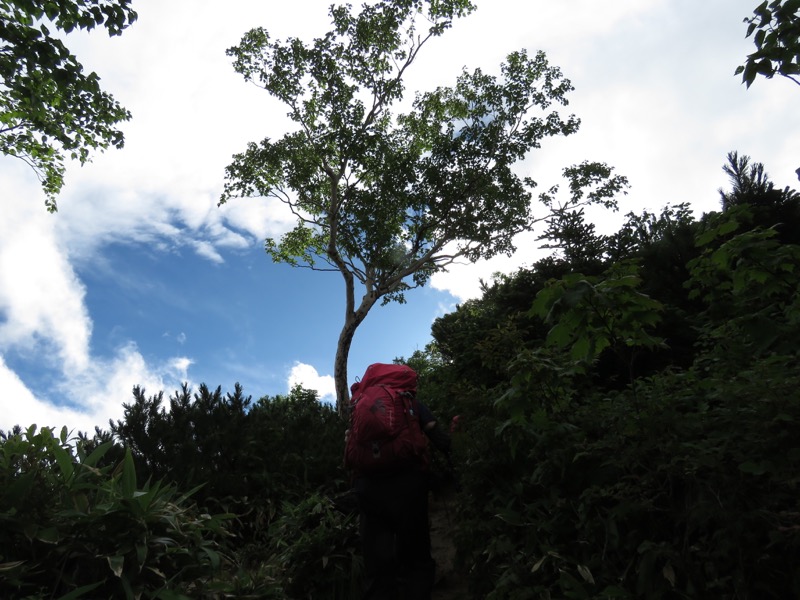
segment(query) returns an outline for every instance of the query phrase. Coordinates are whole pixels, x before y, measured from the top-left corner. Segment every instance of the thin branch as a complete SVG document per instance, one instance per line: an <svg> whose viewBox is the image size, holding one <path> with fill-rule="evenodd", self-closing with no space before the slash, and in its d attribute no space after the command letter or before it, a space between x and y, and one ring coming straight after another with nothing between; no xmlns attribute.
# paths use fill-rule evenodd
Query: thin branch
<svg viewBox="0 0 800 600"><path fill-rule="evenodd" d="M800 79L794 79L796 78L789 74L785 74L781 73L781 75L789 79L798 85L800 85Z"/></svg>

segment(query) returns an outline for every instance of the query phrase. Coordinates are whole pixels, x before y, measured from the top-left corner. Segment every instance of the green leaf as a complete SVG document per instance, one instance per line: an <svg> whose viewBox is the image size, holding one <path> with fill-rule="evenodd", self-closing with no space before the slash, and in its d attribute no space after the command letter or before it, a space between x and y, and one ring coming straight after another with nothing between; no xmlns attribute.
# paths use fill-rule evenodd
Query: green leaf
<svg viewBox="0 0 800 600"><path fill-rule="evenodd" d="M571 349L571 355L574 360L585 360L590 358L590 351L591 341L589 337L585 336L582 336L576 340Z"/></svg>
<svg viewBox="0 0 800 600"><path fill-rule="evenodd" d="M82 464L86 466L94 467L99 461L108 451L112 446L113 442L109 441L101 444L94 449L91 454L82 461Z"/></svg>
<svg viewBox="0 0 800 600"><path fill-rule="evenodd" d="M772 63L770 59L765 58L757 63L756 68L756 72L763 75L767 76L771 76L774 70Z"/></svg>
<svg viewBox="0 0 800 600"><path fill-rule="evenodd" d="M0 572L11 571L22 565L27 562L23 560L21 561L15 561L0 563Z"/></svg>
<svg viewBox="0 0 800 600"><path fill-rule="evenodd" d="M577 565L577 569L582 578L588 583L594 584L595 582L593 577L589 568L583 565Z"/></svg>
<svg viewBox="0 0 800 600"><path fill-rule="evenodd" d="M51 527L47 528L38 530L35 537L40 541L49 544L57 544L61 539L57 527Z"/></svg>
<svg viewBox="0 0 800 600"><path fill-rule="evenodd" d="M531 569L531 573L535 573L536 572L541 568L545 561L548 557L548 555L544 555L537 561L534 564Z"/></svg>
<svg viewBox="0 0 800 600"><path fill-rule="evenodd" d="M135 466L130 449L126 448L125 456L123 462L122 471L120 481L122 494L125 499L132 499L136 490L136 477Z"/></svg>
<svg viewBox="0 0 800 600"><path fill-rule="evenodd" d="M148 549L146 544L136 544L136 551L138 566L140 570L143 567L146 561L148 553Z"/></svg>
<svg viewBox="0 0 800 600"><path fill-rule="evenodd" d="M218 553L211 549L206 546L205 545L202 549L208 557L210 561L211 565L214 570L218 569L221 561L219 553Z"/></svg>
<svg viewBox="0 0 800 600"><path fill-rule="evenodd" d="M76 589L65 595L58 598L57 600L76 600L88 593L103 585L104 581L100 581L95 583L86 585Z"/></svg>
<svg viewBox="0 0 800 600"><path fill-rule="evenodd" d="M121 578L124 567L124 555L107 556L107 560L110 568L116 577Z"/></svg>
<svg viewBox="0 0 800 600"><path fill-rule="evenodd" d="M716 233L720 236L724 236L735 231L739 228L739 222L734 219L731 219L721 224Z"/></svg>
<svg viewBox="0 0 800 600"><path fill-rule="evenodd" d="M62 447L54 443L52 450L57 463L60 470L66 479L68 479L73 475L74 469L73 459L70 453Z"/></svg>
<svg viewBox="0 0 800 600"><path fill-rule="evenodd" d="M556 345L560 347L565 347L573 341L574 329L570 322L560 321L549 331L547 339L548 343Z"/></svg>

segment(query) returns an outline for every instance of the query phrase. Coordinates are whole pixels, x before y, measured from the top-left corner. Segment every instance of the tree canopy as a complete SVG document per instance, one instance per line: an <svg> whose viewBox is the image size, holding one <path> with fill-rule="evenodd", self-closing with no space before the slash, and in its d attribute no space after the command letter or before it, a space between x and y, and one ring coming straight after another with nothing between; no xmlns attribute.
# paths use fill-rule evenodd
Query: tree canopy
<svg viewBox="0 0 800 600"><path fill-rule="evenodd" d="M580 122L573 116L562 118L552 106L565 105L573 85L540 52L530 57L524 50L510 53L497 74L463 70L453 85L418 94L406 114L393 109L404 97L404 78L424 45L474 9L469 0L406 0L365 4L357 13L349 5L330 8L333 30L309 43L295 38L276 42L263 27L250 30L230 52L237 71L286 105L296 128L279 139L252 143L228 166L221 204L234 197L273 197L285 203L297 218L297 226L279 240L267 239L266 248L273 260L314 269L341 272L346 288L345 322L339 340L334 372L340 406L348 400L346 361L355 330L377 301L404 301L403 292L425 284L431 276L459 259L472 261L514 251L513 237L537 222L532 212L532 179L520 176L513 167L547 137L575 133ZM363 287L363 297L356 303L356 281Z"/></svg>
<svg viewBox="0 0 800 600"><path fill-rule="evenodd" d="M89 160L91 151L112 146L119 148L124 144L123 134L115 125L130 118L130 113L100 87L100 78L93 72L86 74L82 66L60 38L58 32L69 33L76 29L91 30L103 26L112 37L118 35L138 18L129 0L61 0L56 2L40 0L25 1L0 0L0 153L20 158L34 170L46 195L46 207L52 212L57 210L56 196L64 185L65 159L77 160L82 164Z"/></svg>
<svg viewBox="0 0 800 600"><path fill-rule="evenodd" d="M770 79L778 74L800 85L800 0L764 0L754 11L754 16L744 19L748 25L746 37L752 36L757 50L747 56L745 64L738 67L735 73L742 74L743 81L749 88L758 74Z"/></svg>

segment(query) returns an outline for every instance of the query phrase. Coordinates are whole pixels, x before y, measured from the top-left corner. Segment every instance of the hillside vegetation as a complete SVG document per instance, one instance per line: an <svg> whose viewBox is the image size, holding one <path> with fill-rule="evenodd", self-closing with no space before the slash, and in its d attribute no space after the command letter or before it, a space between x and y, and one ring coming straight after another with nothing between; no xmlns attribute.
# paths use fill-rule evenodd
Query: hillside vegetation
<svg viewBox="0 0 800 600"><path fill-rule="evenodd" d="M730 189L721 193L721 210L696 219L684 203L667 207L659 214L630 215L618 233L603 236L575 210L550 221L546 236L554 255L485 285L483 295L435 321L427 348L403 359L420 373L420 395L444 423L459 415L453 459L459 491L450 499L458 565L475 599L596 598L786 599L800 596L800 513L797 466L800 454L800 197L794 190L774 188L762 166L734 153L729 156ZM231 395L202 385L196 392L184 387L168 398L136 388L122 420L86 436L28 428L5 433L0 447L0 598L356 598L360 574L356 520L348 496L349 480L341 465L345 423L311 391L296 388L289 395L251 400L238 385ZM448 468L434 463L435 481L451 478Z"/></svg>

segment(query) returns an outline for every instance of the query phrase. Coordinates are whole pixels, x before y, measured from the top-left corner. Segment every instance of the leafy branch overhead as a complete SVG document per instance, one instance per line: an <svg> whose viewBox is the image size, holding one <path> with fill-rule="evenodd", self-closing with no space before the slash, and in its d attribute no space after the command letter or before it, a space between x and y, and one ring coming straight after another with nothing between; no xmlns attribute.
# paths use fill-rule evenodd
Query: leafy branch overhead
<svg viewBox="0 0 800 600"><path fill-rule="evenodd" d="M800 0L765 0L754 11L754 16L744 19L748 25L746 37L752 36L757 50L748 56L745 63L736 69L735 74L741 75L748 89L758 75L762 75L769 79L778 74L800 85Z"/></svg>
<svg viewBox="0 0 800 600"><path fill-rule="evenodd" d="M116 128L117 124L130 119L130 113L100 87L98 74L92 72L86 75L82 66L60 38L76 29L89 31L102 26L113 36L118 35L138 18L131 6L131 0L82 0L71 2L54 2L39 0L24 2L0 0L0 138L0 153L19 158L29 165L39 178L46 196L46 207L53 213L57 208L55 197L64 185L65 159L77 160L82 164L88 161L92 150L123 147L123 133Z"/></svg>
<svg viewBox="0 0 800 600"><path fill-rule="evenodd" d="M515 175L510 167L547 135L570 134L578 128L576 118L562 119L555 113L529 117L532 108L547 109L553 102L565 104L570 85L541 53L530 59L523 51L510 55L500 78L478 72L461 74L455 86L418 95L409 114L393 116L389 107L403 96L402 77L424 43L449 25L449 14L444 21L431 14L431 29L418 35L412 6L403 9L394 4L371 7L355 18L340 7L331 12L337 29L308 47L294 38L285 43L273 42L262 28L248 32L240 46L231 50L237 70L286 103L299 129L277 141L266 139L236 156L228 171L228 180L222 201L234 196L271 196L286 202L298 218L297 228L279 241L269 239L266 246L274 259L318 268L318 260L337 270L346 270L379 295L395 293L396 299L407 286L402 279L415 273L414 285L423 285L432 273L462 256L470 260L512 250L511 236L531 226L529 182ZM392 29L400 18L408 19L404 33ZM457 245L441 252L450 241Z"/></svg>

